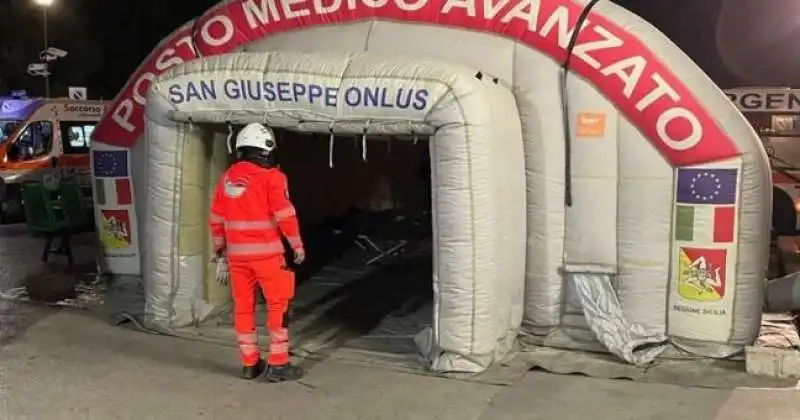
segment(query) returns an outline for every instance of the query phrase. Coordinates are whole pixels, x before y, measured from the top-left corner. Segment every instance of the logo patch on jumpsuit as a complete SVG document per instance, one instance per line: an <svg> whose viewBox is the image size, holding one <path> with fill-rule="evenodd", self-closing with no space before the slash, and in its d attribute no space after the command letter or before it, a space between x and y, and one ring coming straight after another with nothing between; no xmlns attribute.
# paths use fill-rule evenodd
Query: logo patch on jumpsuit
<svg viewBox="0 0 800 420"><path fill-rule="evenodd" d="M226 197L233 198L238 198L243 195L247 188L247 180L237 180L236 182L232 182L230 179L226 178L224 182L224 193Z"/></svg>

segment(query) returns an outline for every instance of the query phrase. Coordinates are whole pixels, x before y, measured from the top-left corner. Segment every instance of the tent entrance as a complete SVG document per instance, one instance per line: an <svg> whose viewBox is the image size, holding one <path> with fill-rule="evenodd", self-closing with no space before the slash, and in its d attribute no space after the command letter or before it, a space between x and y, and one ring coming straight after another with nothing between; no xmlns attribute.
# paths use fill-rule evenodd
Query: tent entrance
<svg viewBox="0 0 800 420"><path fill-rule="evenodd" d="M357 267L380 265L369 261L396 244L395 237L378 244L383 232L371 233L367 222L351 222L381 214L386 220L376 222L376 231L394 230L406 235L420 229L420 237L429 236L430 257L405 264L421 271L401 274L397 285L414 285L407 277L419 276L420 290L433 295L432 320L414 339L427 368L438 371L479 372L506 355L513 344L522 314L526 233L524 154L519 113L513 93L500 80L473 69L447 63L388 58L368 53L342 56L287 53L246 53L201 59L197 69L180 68L155 80L148 97L146 227L143 265L145 288L145 321L149 325L172 332L217 318L230 301L228 290L212 281L214 265L208 262L207 217L211 191L231 159L226 148L227 123L261 122L290 131L281 132L284 167L305 230L306 242L316 226L343 218L359 228L340 230L337 252L348 258L350 250L359 256ZM240 68L253 87L271 80L301 92L308 86L335 86L340 103L335 108L299 97L290 104L211 95L197 99L198 86L230 86L231 68ZM359 106L353 98L375 97L376 92L407 94L412 88L424 100L414 108L400 103L380 102L379 106ZM385 270L353 287L350 297L370 295L363 290L382 289L385 296L406 293L374 281L374 276L392 277ZM424 139L414 142L414 134L430 136L430 192L426 199L419 165L425 158ZM411 313L425 302L403 308L401 303L379 303L378 319L389 313ZM318 331L335 331L321 319L308 332L320 341L328 340ZM301 309L313 321L319 312L311 307ZM313 285L313 269L301 280ZM404 226L409 219L423 219L415 225ZM330 310L327 319L345 316ZM329 148L331 133L335 133L333 152ZM418 216L394 215L409 210ZM324 300L337 309L336 298ZM365 326L357 337L371 334ZM370 277L361 271L351 278Z"/></svg>
<svg viewBox="0 0 800 420"><path fill-rule="evenodd" d="M414 336L432 323L433 278L431 200L431 171L428 137L406 136L334 136L332 153L330 135L299 134L288 130L276 129L279 146L276 152L277 162L289 179L291 199L297 209L307 252L307 261L297 268L297 293L292 305L292 343L299 352L323 353L356 351L390 355L392 360L405 359L409 365L419 366ZM232 326L232 313L228 311L209 321L218 326ZM262 303L256 311L262 327L266 311Z"/></svg>

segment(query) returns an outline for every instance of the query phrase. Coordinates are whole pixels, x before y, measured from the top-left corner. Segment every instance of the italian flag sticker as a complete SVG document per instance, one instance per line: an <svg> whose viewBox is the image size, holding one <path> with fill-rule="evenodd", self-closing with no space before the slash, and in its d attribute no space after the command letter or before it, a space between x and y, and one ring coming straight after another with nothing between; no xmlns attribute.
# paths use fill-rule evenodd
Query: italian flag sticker
<svg viewBox="0 0 800 420"><path fill-rule="evenodd" d="M736 211L734 206L683 205L677 205L676 210L676 228L675 239L682 241L713 243L732 243L734 239L734 230Z"/></svg>

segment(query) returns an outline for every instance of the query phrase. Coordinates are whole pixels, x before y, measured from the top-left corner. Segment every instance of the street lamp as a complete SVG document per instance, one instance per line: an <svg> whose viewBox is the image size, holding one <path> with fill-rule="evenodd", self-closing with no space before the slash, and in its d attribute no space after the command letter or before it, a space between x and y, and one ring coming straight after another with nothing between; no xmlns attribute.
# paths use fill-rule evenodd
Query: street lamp
<svg viewBox="0 0 800 420"><path fill-rule="evenodd" d="M35 4L41 7L43 12L43 28L44 48L45 52L49 48L48 25L48 9L54 4L54 0L33 0ZM45 94L46 98L50 98L50 74L49 70L44 74L45 82Z"/></svg>

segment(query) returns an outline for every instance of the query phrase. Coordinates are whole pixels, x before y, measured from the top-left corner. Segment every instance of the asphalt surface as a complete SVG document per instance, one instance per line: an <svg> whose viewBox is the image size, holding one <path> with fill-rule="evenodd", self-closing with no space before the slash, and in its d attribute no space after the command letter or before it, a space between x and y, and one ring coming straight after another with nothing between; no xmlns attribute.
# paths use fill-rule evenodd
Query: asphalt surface
<svg viewBox="0 0 800 420"><path fill-rule="evenodd" d="M41 306L0 301L0 420L46 419L69 420L251 419L256 418L304 420L408 419L499 420L509 419L598 420L752 420L777 420L800 419L800 390L794 388L774 389L715 389L551 374L537 371L527 372L507 386L416 374L390 369L384 365L333 357L319 361L299 360L310 372L301 382L273 385L238 380L238 362L235 349L230 346L147 334L113 326L87 311L57 309ZM45 265L38 261L41 239L31 238L16 228L0 227L0 290L18 286L32 279L50 278L69 269L59 260ZM91 264L95 254L91 242L78 242L75 249L81 264Z"/></svg>
<svg viewBox="0 0 800 420"><path fill-rule="evenodd" d="M300 382L275 385L238 380L237 357L233 348L188 340L146 334L111 326L85 312L52 309L18 304L4 305L5 320L27 323L0 346L0 419L82 419L224 419L228 420L261 418L299 420L407 419L500 420L506 419L605 420L737 420L741 419L780 420L800 418L800 391L793 389L770 390L744 389L709 389L529 372L510 387L398 372L371 365L332 359L308 365L310 374Z"/></svg>
<svg viewBox="0 0 800 420"><path fill-rule="evenodd" d="M0 225L0 292L22 286L30 278L47 274L68 272L88 266L93 269L96 261L97 249L96 234L84 234L73 237L71 243L76 265L71 270L67 265L66 257L62 255L51 255L47 264L42 263L41 258L45 242L45 238L30 236L24 223L13 225Z"/></svg>

